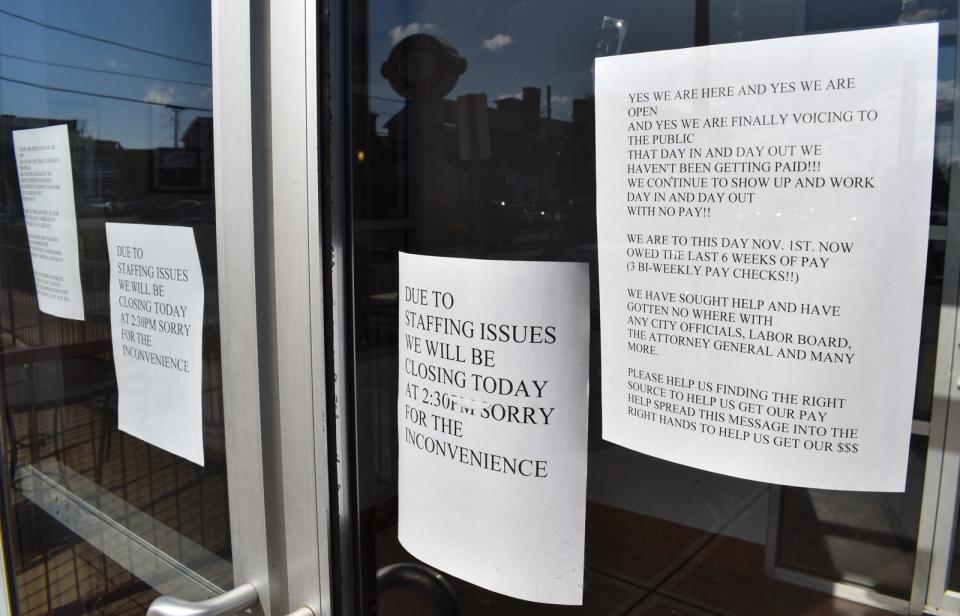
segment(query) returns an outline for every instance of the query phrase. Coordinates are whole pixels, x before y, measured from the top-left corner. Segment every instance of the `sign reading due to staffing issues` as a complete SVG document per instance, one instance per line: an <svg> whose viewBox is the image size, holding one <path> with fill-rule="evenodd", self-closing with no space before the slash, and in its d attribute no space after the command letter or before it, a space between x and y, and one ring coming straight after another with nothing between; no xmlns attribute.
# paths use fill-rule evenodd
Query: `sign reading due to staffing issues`
<svg viewBox="0 0 960 616"><path fill-rule="evenodd" d="M606 440L677 463L759 481L829 489L899 491L904 488L915 386L928 236L936 90L937 24L925 24L600 58L596 62L597 205L601 312L603 435Z"/></svg>
<svg viewBox="0 0 960 616"><path fill-rule="evenodd" d="M588 265L581 263L520 262L434 257L400 253L400 299L398 420L399 470L399 540L410 553L426 563L479 586L517 598L555 604L582 604L583 584L586 475L589 314Z"/></svg>
<svg viewBox="0 0 960 616"><path fill-rule="evenodd" d="M189 227L119 223L105 223L110 266L111 333L118 391L118 426L120 430L200 465L204 464L202 412L202 359L204 286L193 229Z"/></svg>

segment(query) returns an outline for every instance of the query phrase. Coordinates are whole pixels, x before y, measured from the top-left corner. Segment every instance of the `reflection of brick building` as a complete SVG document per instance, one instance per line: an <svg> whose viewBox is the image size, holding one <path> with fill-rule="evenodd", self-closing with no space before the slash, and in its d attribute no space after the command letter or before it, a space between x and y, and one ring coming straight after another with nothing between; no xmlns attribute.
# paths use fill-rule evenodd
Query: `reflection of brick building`
<svg viewBox="0 0 960 616"><path fill-rule="evenodd" d="M180 148L128 149L115 142L85 136L82 121L0 116L0 367L0 439L4 443L0 481L6 491L0 507L9 552L10 589L22 614L143 614L148 604L170 580L168 563L172 560L222 587L232 584L230 533L226 483L213 196L213 147L211 118L196 118L183 134ZM205 283L202 378L202 403L206 465L203 469L117 430L116 378L112 361L109 294L109 266L104 228L106 221L180 225L193 227ZM76 213L79 261L84 300L85 320L61 319L38 311L29 245L23 216L12 136L14 131L60 124L68 125ZM131 536L147 550L127 550Z"/></svg>
<svg viewBox="0 0 960 616"><path fill-rule="evenodd" d="M189 199L199 202L210 201L213 188L213 147L212 118L208 116L195 118L184 132L181 139L183 148L128 149L115 141L90 138L85 135L81 121L1 115L0 120L0 151L13 154L12 131L62 124L67 124L70 141L75 195L79 218L89 214L102 215L102 211L88 210L87 206L96 207L111 202L119 209L125 206L137 209L150 209L164 206L173 201ZM0 215L19 217L19 190L15 158L11 155L0 158Z"/></svg>
<svg viewBox="0 0 960 616"><path fill-rule="evenodd" d="M593 185L583 185L583 174L577 171L592 164L593 125L585 126L591 119L592 100L574 100L572 120L552 118L549 105L543 105L540 88L524 87L521 98L501 98L485 109L485 117L474 125L461 125L471 117L463 112L456 100L409 100L377 130L377 117L369 113L354 135L366 161L355 169L354 189L365 194L355 202L359 218L415 219L421 247L471 242L465 238L472 233L482 233L485 241L508 242L521 233L546 230L545 221L568 217L571 210L593 205ZM481 141L490 154L481 160L465 160L463 145L464 136ZM483 219L497 223L478 227Z"/></svg>
<svg viewBox="0 0 960 616"><path fill-rule="evenodd" d="M565 191L562 187L572 174L564 172L566 156L573 145L573 122L542 116L541 111L541 92L539 88L528 87L523 89L523 99L507 98L498 100L488 109L490 154L489 160L478 162L465 161L460 158L458 145L460 134L457 100L409 102L383 125L388 134L374 138L379 141L369 155L393 158L408 153L403 150L418 150L421 156L434 145L437 149L430 151L430 181L445 184L441 194L444 205L453 205L465 199L462 174L470 174L473 165L477 165L481 178L481 201L500 202L529 206L542 206L555 202ZM441 140L435 144L427 143L424 136L436 136Z"/></svg>
<svg viewBox="0 0 960 616"><path fill-rule="evenodd" d="M13 138L13 131L37 128L58 124L67 124L71 145L77 142L78 120L59 121L50 119L21 117L4 114L0 116L0 153L4 154L0 158L0 215L8 215L8 209L19 209L19 189Z"/></svg>
<svg viewBox="0 0 960 616"><path fill-rule="evenodd" d="M214 178L213 161L213 130L212 117L207 116L194 119L184 132L180 140L182 147L172 148L156 148L151 151L151 189L160 192L170 192L207 193L212 191Z"/></svg>
<svg viewBox="0 0 960 616"><path fill-rule="evenodd" d="M208 117L196 118L183 134L184 148L127 149L115 141L95 139L85 136L82 121L2 115L0 119L0 150L9 154L0 158L0 259L0 275L7 293L0 298L0 329L12 337L1 347L20 342L29 344L70 343L107 338L109 329L107 297L109 274L104 227L106 221L170 224L174 222L193 227L198 241L198 250L209 287L215 289L216 271L213 189L213 155L212 120ZM86 312L85 321L71 321L49 317L37 311L32 266L20 198L18 176L13 144L13 131L51 126L66 125L68 130L77 222L78 248ZM158 167L154 162L163 157L170 163L167 169L160 168L160 178L167 184L156 187ZM215 315L216 302L210 301L206 309L209 319Z"/></svg>
<svg viewBox="0 0 960 616"><path fill-rule="evenodd" d="M90 138L84 134L82 123L78 120L64 120L48 118L32 118L4 115L0 117L0 151L13 153L13 131L65 124L68 128L75 197L79 206L104 199L106 195L115 195L124 191L124 165L127 152L117 141ZM6 210L10 208L19 209L19 189L15 157L0 157L3 165L0 169L0 208Z"/></svg>
<svg viewBox="0 0 960 616"><path fill-rule="evenodd" d="M213 190L214 169L213 130L212 116L202 116L194 119L183 133L181 140L184 147L196 152L198 156L198 172L200 179L200 189L206 191Z"/></svg>

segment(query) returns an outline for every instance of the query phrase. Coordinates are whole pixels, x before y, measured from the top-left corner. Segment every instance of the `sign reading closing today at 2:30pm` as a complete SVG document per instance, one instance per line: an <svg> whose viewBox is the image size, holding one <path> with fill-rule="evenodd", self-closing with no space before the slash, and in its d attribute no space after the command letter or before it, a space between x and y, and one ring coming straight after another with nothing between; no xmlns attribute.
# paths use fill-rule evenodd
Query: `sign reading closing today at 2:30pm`
<svg viewBox="0 0 960 616"><path fill-rule="evenodd" d="M117 223L105 223L110 266L111 331L118 390L118 425L120 430L200 465L204 464L202 418L202 354L204 287L193 229L186 227Z"/></svg>
<svg viewBox="0 0 960 616"><path fill-rule="evenodd" d="M406 550L426 563L479 586L517 598L555 604L582 604L586 478L589 311L588 265L581 263L521 262L434 257L400 253L400 299L398 421L398 473L399 539Z"/></svg>
<svg viewBox="0 0 960 616"><path fill-rule="evenodd" d="M914 395L928 235L936 88L937 24L926 24L599 58L596 67L597 202L603 371L603 438L638 451L698 468L766 482L844 490L899 491L904 488Z"/></svg>

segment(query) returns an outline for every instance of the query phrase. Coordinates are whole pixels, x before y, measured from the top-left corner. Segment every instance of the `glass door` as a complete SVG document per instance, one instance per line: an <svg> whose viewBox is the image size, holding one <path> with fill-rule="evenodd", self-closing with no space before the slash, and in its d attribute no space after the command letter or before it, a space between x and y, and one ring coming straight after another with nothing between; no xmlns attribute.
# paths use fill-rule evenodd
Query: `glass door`
<svg viewBox="0 0 960 616"><path fill-rule="evenodd" d="M452 594L463 616L494 614L684 615L919 614L927 604L955 610L957 605L927 598L931 547L953 545L953 505L934 536L947 412L953 394L958 248L953 184L957 15L956 2L831 2L818 0L677 2L513 1L496 4L423 0L346 0L331 3L330 109L334 129L320 131L329 152L331 285L344 313L332 312L337 431L331 436L339 450L340 555L344 614L442 613ZM630 451L601 439L599 316L597 288L594 68L595 57L920 23L939 22L937 110L925 286L907 481L903 493L843 492L770 485L689 468ZM399 253L514 261L571 261L591 264L591 323L585 568L582 607L564 607L526 602L489 591L446 572L427 569L441 584L398 572L424 570L398 540L398 439L398 380L400 349ZM952 571L944 558L938 572Z"/></svg>
<svg viewBox="0 0 960 616"><path fill-rule="evenodd" d="M0 7L0 407L3 449L0 497L11 603L15 614L141 614L161 593L192 600L210 597L251 580L267 598L263 486L258 413L255 327L243 311L254 302L251 237L238 231L252 208L249 157L250 108L224 103L249 97L249 62L235 67L222 59L249 52L249 12L221 12L219 2L76 1L9 2ZM223 171L233 174L224 187Z"/></svg>

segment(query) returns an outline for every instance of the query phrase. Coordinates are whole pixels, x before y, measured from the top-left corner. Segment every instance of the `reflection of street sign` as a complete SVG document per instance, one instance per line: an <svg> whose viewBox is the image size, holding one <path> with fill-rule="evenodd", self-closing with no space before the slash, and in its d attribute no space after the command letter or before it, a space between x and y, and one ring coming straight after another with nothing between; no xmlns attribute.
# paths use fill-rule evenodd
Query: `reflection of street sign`
<svg viewBox="0 0 960 616"><path fill-rule="evenodd" d="M596 55L600 57L620 54L628 26L627 22L621 19L604 16L600 28L600 39L597 45L597 51Z"/></svg>
<svg viewBox="0 0 960 616"><path fill-rule="evenodd" d="M161 154L160 167L168 169L190 169L198 166L198 152L189 150L168 150L163 152L158 152Z"/></svg>
<svg viewBox="0 0 960 616"><path fill-rule="evenodd" d="M155 148L152 153L153 165L153 176L152 189L162 191L201 191L205 189L203 178L200 150L191 148Z"/></svg>
<svg viewBox="0 0 960 616"><path fill-rule="evenodd" d="M459 141L459 156L461 160L486 160L490 158L490 132L487 99L486 94L468 94L457 97L457 109L458 117L457 121Z"/></svg>

